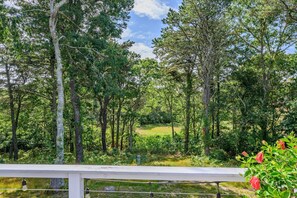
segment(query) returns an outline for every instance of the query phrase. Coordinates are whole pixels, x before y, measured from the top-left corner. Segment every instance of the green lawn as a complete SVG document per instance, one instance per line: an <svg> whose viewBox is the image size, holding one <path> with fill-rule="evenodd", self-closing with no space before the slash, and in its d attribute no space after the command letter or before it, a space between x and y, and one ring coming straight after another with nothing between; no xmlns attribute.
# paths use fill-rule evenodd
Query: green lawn
<svg viewBox="0 0 297 198"><path fill-rule="evenodd" d="M141 126L136 129L136 131L139 135L144 136L151 136L160 135L158 136L170 135L172 134L172 130L170 125L144 125L146 126ZM174 128L176 133L180 133L181 131L181 127L179 126L175 126Z"/></svg>

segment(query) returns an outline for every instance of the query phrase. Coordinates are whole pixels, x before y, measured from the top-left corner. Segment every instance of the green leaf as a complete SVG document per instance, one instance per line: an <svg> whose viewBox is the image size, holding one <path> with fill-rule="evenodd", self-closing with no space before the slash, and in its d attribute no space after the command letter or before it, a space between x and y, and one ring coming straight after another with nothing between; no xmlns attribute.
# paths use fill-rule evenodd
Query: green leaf
<svg viewBox="0 0 297 198"><path fill-rule="evenodd" d="M291 196L291 192L287 191L285 191L280 194L281 196L281 198L290 198Z"/></svg>

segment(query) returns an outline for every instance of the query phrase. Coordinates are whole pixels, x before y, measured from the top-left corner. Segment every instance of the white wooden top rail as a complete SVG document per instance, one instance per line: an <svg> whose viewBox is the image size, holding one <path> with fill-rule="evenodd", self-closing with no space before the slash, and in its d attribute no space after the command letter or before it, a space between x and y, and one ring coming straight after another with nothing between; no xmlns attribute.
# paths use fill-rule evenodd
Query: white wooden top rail
<svg viewBox="0 0 297 198"><path fill-rule="evenodd" d="M243 175L246 169L238 168L207 168L185 167L173 167L141 166L106 166L84 165L58 165L14 164L0 164L0 177L11 177L34 178L69 178L69 197L74 198L82 198L84 195L84 179L109 179L132 180L148 180L183 181L212 182L245 182Z"/></svg>

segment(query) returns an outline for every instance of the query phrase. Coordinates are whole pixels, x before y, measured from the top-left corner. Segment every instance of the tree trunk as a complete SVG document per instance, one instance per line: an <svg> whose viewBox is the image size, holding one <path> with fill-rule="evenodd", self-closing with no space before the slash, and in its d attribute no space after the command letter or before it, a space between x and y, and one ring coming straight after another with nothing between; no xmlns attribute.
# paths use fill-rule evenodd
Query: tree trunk
<svg viewBox="0 0 297 198"><path fill-rule="evenodd" d="M73 153L74 151L73 134L73 131L75 127L74 126L74 120L72 119L70 119L69 126L69 139L68 144L69 142L69 149L70 153ZM67 147L67 143L66 141L66 145Z"/></svg>
<svg viewBox="0 0 297 198"><path fill-rule="evenodd" d="M267 140L268 136L268 129L267 131L268 123L268 118L267 114L268 109L268 105L269 85L269 71L266 64L265 59L265 34L264 32L266 28L266 22L262 20L261 22L262 30L261 28L260 39L260 55L259 66L262 67L262 81L263 95L262 114L261 118L262 117L260 125L262 132L262 138L263 140Z"/></svg>
<svg viewBox="0 0 297 198"><path fill-rule="evenodd" d="M113 145L111 145L114 150L115 146L115 107L113 104L112 109L112 116L110 126L111 124L111 138L112 142L111 144Z"/></svg>
<svg viewBox="0 0 297 198"><path fill-rule="evenodd" d="M134 118L131 118L129 126L129 150L132 151L133 147L133 133L134 119L136 118L132 117Z"/></svg>
<svg viewBox="0 0 297 198"><path fill-rule="evenodd" d="M170 112L171 128L172 134L172 138L173 140L175 136L174 123L173 108L173 98L171 95L170 97L169 101L170 100L169 104Z"/></svg>
<svg viewBox="0 0 297 198"><path fill-rule="evenodd" d="M55 72L55 54L54 50L51 50L50 65L50 73L52 81L52 88L51 105L51 111L52 115L51 126L51 137L54 147L56 146L57 127L56 122L57 122L56 118L57 110L57 96L56 98L57 92L57 88Z"/></svg>
<svg viewBox="0 0 297 198"><path fill-rule="evenodd" d="M12 137L11 141L9 158L11 159L14 158L14 161L18 160L18 154L17 133L16 135L17 129L17 125L15 117L14 100L13 92L10 77L10 73L8 64L5 64L5 69L7 81L7 86L9 97L10 115L11 121L11 125ZM19 102L18 109L20 108L20 104Z"/></svg>
<svg viewBox="0 0 297 198"><path fill-rule="evenodd" d="M189 148L189 139L190 121L191 117L190 113L191 109L191 103L192 85L192 78L191 71L188 71L187 74L186 78L187 83L186 92L186 115L185 132L185 137L184 152L187 153Z"/></svg>
<svg viewBox="0 0 297 198"><path fill-rule="evenodd" d="M211 113L212 121L212 125L211 138L214 139L215 124L215 109L213 108Z"/></svg>
<svg viewBox="0 0 297 198"><path fill-rule="evenodd" d="M220 101L220 82L217 82L217 106L216 121L216 132L218 138L220 135L220 104L221 106Z"/></svg>
<svg viewBox="0 0 297 198"><path fill-rule="evenodd" d="M59 11L59 10L63 5L67 3L67 0L63 0L58 3L55 4L55 0L50 0L50 13L49 26L53 44L54 45L55 55L57 65L56 72L57 87L58 95L57 118L56 117L57 122L57 126L56 147L56 158L55 163L58 164L63 164L64 162L64 125L63 120L64 102L64 98L63 75L62 70L63 68L62 61L59 43L59 39L57 33L56 27L57 21L57 15ZM60 188L65 185L64 184L64 180L62 179L52 179L51 182L51 186L56 189L56 188Z"/></svg>
<svg viewBox="0 0 297 198"><path fill-rule="evenodd" d="M203 95L204 117L203 115L203 129L204 145L204 149L205 155L209 155L210 151L209 145L210 143L209 130L209 113L210 95L210 73L209 69L205 64L203 67L204 78Z"/></svg>
<svg viewBox="0 0 297 198"><path fill-rule="evenodd" d="M196 104L194 98L193 99L193 104L192 104L193 106L192 110L193 108L192 117L192 125L193 135L195 139L197 137L197 133L196 120Z"/></svg>
<svg viewBox="0 0 297 198"><path fill-rule="evenodd" d="M175 136L174 123L173 108L173 97L171 93L166 94L165 92L164 96L165 94L165 103L167 107L168 112L169 111L170 116L171 130L172 134L172 138L173 140Z"/></svg>
<svg viewBox="0 0 297 198"><path fill-rule="evenodd" d="M75 138L76 158L76 163L80 163L83 162L83 154L82 135L83 129L81 124L80 107L80 102L79 97L76 90L76 83L74 77L72 76L70 80L70 85L71 101L73 109L74 116L74 120Z"/></svg>
<svg viewBox="0 0 297 198"><path fill-rule="evenodd" d="M247 128L248 130L247 125L248 122L247 109L243 107L239 110L241 110L241 124L239 134L238 143L238 147L237 147L240 153L241 152L245 150L245 149L248 145L246 144L247 140ZM254 137L255 139L255 136Z"/></svg>
<svg viewBox="0 0 297 198"><path fill-rule="evenodd" d="M122 101L123 100L119 99L119 103L116 115L116 146L117 150L119 148L120 128L121 110L122 112Z"/></svg>
<svg viewBox="0 0 297 198"><path fill-rule="evenodd" d="M121 135L120 148L121 152L123 150L124 140L125 131L126 125L127 123L125 119L123 122Z"/></svg>
<svg viewBox="0 0 297 198"><path fill-rule="evenodd" d="M102 150L105 154L107 151L106 135L107 125L107 107L109 102L109 98L105 96L103 100L101 98L100 101L100 119L101 133L102 149Z"/></svg>
<svg viewBox="0 0 297 198"><path fill-rule="evenodd" d="M237 128L236 127L236 107L232 107L232 130L234 133Z"/></svg>

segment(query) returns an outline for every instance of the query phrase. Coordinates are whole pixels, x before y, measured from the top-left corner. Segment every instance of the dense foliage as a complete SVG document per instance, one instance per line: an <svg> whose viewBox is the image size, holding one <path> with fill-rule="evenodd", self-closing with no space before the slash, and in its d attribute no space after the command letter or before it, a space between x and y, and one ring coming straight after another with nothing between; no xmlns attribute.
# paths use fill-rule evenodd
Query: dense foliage
<svg viewBox="0 0 297 198"><path fill-rule="evenodd" d="M198 155L205 155L222 160L232 158L244 150L250 153L260 150L262 140L271 143L292 132L296 133L297 61L296 45L297 35L297 14L295 10L296 0L271 0L268 5L267 0L184 0L178 10L169 10L167 17L163 19L164 27L159 38L153 39L154 51L159 60L144 59L129 50L133 42L119 42L122 32L126 28L130 12L133 7L133 0L86 0L56 1L61 7L56 14L51 14L47 1L16 1L12 7L0 0L0 151L6 156L18 161L18 154L29 151L40 150L53 154L57 149L57 156L70 153L75 156L76 164L85 161L83 153L121 153L120 151L155 154L173 154L178 153ZM136 133L137 126L147 124L170 124L171 136L143 137ZM58 44L47 22L54 17ZM57 46L61 50L59 63L56 52ZM176 131L176 126L182 126L181 134ZM62 100L66 105L58 107ZM49 162L54 163L55 159L51 157ZM60 76L55 71L61 71ZM63 83L64 90L60 89Z"/></svg>
<svg viewBox="0 0 297 198"><path fill-rule="evenodd" d="M297 182L296 174L297 172L297 139L292 135L277 141L275 145L271 146L266 142L264 141L260 152L255 156L249 156L249 154L245 152L241 154L245 156L242 159L243 167L249 168L245 173L246 179L250 182L252 186L256 191L257 195L261 197L283 197L281 198L296 196Z"/></svg>

